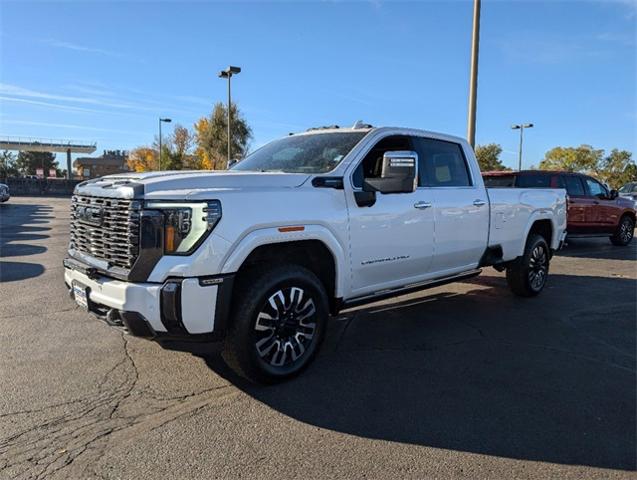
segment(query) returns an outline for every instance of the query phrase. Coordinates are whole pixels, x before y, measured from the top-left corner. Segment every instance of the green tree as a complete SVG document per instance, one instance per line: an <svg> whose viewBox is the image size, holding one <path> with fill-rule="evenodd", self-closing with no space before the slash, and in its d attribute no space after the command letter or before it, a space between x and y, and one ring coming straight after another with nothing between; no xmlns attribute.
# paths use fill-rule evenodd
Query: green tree
<svg viewBox="0 0 637 480"><path fill-rule="evenodd" d="M36 169L40 168L44 169L44 175L48 176L49 169L55 168L57 172L57 163L55 160L55 155L50 152L39 152L21 151L18 155L15 165L19 172L24 175L36 175Z"/></svg>
<svg viewBox="0 0 637 480"><path fill-rule="evenodd" d="M179 170L186 168L193 168L190 164L192 150L194 143L194 136L189 129L178 124L176 124L171 135L168 140L167 144L163 145L162 160L162 165L166 164L166 169Z"/></svg>
<svg viewBox="0 0 637 480"><path fill-rule="evenodd" d="M494 143L476 146L475 152L481 171L496 171L507 170L499 158L502 152L501 145Z"/></svg>
<svg viewBox="0 0 637 480"><path fill-rule="evenodd" d="M195 123L196 154L199 159L199 168L208 169L227 169L227 107L222 103L218 102L214 106L210 117L203 117ZM231 117L231 150L233 159L242 159L248 151L248 145L252 136L252 132L241 112L237 109L236 104L232 104L230 113Z"/></svg>
<svg viewBox="0 0 637 480"><path fill-rule="evenodd" d="M613 149L610 154L604 157L600 162L597 169L597 177L613 188L617 189L628 182L637 181L637 166L633 160L631 152L624 150Z"/></svg>
<svg viewBox="0 0 637 480"><path fill-rule="evenodd" d="M186 168L196 168L191 163L193 144L194 146L194 136L192 132L182 125L176 124L171 135L162 137L161 170L180 170ZM156 137L152 147L156 150L155 155L159 148L158 136Z"/></svg>
<svg viewBox="0 0 637 480"><path fill-rule="evenodd" d="M604 154L604 150L596 149L589 145L582 145L578 147L556 147L546 152L544 159L539 163L539 168L543 170L562 170L572 172L582 172L596 174L599 166Z"/></svg>
<svg viewBox="0 0 637 480"><path fill-rule="evenodd" d="M10 151L6 150L0 152L0 178L4 178L12 176L17 176L19 172L16 166L16 155Z"/></svg>

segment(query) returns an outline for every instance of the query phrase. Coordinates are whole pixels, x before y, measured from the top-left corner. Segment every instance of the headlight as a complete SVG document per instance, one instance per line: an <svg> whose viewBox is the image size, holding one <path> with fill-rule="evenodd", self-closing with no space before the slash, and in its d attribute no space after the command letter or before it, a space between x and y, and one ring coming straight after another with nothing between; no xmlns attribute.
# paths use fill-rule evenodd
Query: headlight
<svg viewBox="0 0 637 480"><path fill-rule="evenodd" d="M146 208L160 210L164 215L164 253L177 255L192 253L215 226L221 218L221 203L217 200L212 201L192 203L150 202L146 204Z"/></svg>

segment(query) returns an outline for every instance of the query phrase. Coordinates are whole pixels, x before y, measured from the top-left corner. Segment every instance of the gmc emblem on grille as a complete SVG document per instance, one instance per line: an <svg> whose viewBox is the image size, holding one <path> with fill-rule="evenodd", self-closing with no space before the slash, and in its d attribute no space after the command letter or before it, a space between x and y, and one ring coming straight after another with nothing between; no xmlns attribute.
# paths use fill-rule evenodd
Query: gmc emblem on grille
<svg viewBox="0 0 637 480"><path fill-rule="evenodd" d="M103 215L104 211L103 208L86 206L82 206L77 208L76 212L77 218L80 222L95 226L101 226L103 221Z"/></svg>

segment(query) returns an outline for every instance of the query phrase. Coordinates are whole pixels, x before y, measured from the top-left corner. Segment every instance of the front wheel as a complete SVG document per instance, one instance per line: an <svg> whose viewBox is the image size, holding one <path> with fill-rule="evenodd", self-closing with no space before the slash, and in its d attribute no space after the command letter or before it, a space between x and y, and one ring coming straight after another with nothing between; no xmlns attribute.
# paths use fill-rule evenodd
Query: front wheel
<svg viewBox="0 0 637 480"><path fill-rule="evenodd" d="M628 245L631 241L634 235L635 223L631 217L627 216L622 217L619 224L617 229L614 235L610 237L610 240L613 245L620 246L624 246Z"/></svg>
<svg viewBox="0 0 637 480"><path fill-rule="evenodd" d="M530 297L538 295L543 289L548 278L550 253L548 245L543 237L539 235L534 234L529 236L523 255L510 264L507 268L506 276L509 287L516 295Z"/></svg>
<svg viewBox="0 0 637 480"><path fill-rule="evenodd" d="M327 296L321 281L310 271L300 266L292 265L272 268L264 272L245 272L236 292L232 322L224 350L224 360L240 374L250 380L261 383L274 383L299 374L314 358L324 337L329 313Z"/></svg>

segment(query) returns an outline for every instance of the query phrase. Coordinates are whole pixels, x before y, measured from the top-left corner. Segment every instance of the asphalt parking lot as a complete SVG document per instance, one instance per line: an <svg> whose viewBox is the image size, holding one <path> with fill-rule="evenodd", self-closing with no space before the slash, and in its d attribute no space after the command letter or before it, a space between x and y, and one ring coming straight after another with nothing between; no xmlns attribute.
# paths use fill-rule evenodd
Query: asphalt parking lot
<svg viewBox="0 0 637 480"><path fill-rule="evenodd" d="M549 286L538 299L519 299L509 293L503 275L489 269L475 279L347 312L331 322L329 335L316 362L298 379L271 388L248 385L229 372L214 353L165 350L154 343L122 334L81 311L69 298L64 285L62 263L68 239L68 198L15 198L0 207L0 478L127 478L414 478L437 477L474 478L633 478L636 465L636 377L637 241L627 248L613 247L606 238L574 241L552 261Z"/></svg>

